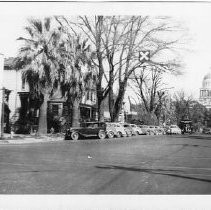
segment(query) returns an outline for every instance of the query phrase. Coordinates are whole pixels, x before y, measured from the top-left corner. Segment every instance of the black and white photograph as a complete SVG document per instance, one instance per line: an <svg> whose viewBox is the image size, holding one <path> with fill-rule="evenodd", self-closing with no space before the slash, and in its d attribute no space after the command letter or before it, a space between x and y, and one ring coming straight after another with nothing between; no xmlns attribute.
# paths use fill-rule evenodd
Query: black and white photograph
<svg viewBox="0 0 211 210"><path fill-rule="evenodd" d="M135 1L131 2L125 1L61 1L40 1L28 2L27 1L0 2L0 177L0 199L3 203L0 208L5 209L90 209L94 210L173 209L211 209L209 203L211 191L211 1ZM158 205L160 197L165 206ZM18 200L24 201L22 206L18 206ZM53 206L49 206L51 202L56 202Z"/></svg>

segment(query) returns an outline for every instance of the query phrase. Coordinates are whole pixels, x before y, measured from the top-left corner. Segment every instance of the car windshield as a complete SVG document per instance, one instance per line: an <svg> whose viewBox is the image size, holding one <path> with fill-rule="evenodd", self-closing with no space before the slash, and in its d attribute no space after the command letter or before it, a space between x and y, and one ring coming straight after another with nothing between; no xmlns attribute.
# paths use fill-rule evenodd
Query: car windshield
<svg viewBox="0 0 211 210"><path fill-rule="evenodd" d="M85 123L81 125L83 126L81 127L94 128L98 128L100 125L102 127L106 124L100 123Z"/></svg>
<svg viewBox="0 0 211 210"><path fill-rule="evenodd" d="M94 124L87 124L88 129L89 128L93 128L94 126Z"/></svg>

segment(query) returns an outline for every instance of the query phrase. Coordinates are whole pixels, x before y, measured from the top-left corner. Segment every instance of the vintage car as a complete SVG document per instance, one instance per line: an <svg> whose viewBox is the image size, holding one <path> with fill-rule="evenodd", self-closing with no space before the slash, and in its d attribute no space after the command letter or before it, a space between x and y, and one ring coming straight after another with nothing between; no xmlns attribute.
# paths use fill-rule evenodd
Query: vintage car
<svg viewBox="0 0 211 210"><path fill-rule="evenodd" d="M205 134L211 134L211 128L209 128L205 127L207 128L203 128L202 133Z"/></svg>
<svg viewBox="0 0 211 210"><path fill-rule="evenodd" d="M139 135L143 134L142 129L135 124L130 124L130 125L137 134Z"/></svg>
<svg viewBox="0 0 211 210"><path fill-rule="evenodd" d="M65 135L65 140L78 140L79 138L86 137L97 137L101 139L107 138L106 137L107 133L106 128L106 124L102 122L87 122L85 123L81 123L80 127L67 129Z"/></svg>
<svg viewBox="0 0 211 210"><path fill-rule="evenodd" d="M128 129L131 133L133 135L137 135L137 133L136 133L134 128L133 130L133 127L129 124L125 123L121 123L125 129Z"/></svg>
<svg viewBox="0 0 211 210"><path fill-rule="evenodd" d="M114 126L117 132L117 137L126 137L127 135L126 131L123 126L119 123L109 123Z"/></svg>
<svg viewBox="0 0 211 210"><path fill-rule="evenodd" d="M149 126L145 125L139 125L139 127L142 131L142 134L145 135L149 135Z"/></svg>
<svg viewBox="0 0 211 210"><path fill-rule="evenodd" d="M124 129L127 135L127 137L131 137L133 135L131 129L127 127L124 127Z"/></svg>
<svg viewBox="0 0 211 210"><path fill-rule="evenodd" d="M170 134L168 133L170 129L170 128L171 127L167 125L163 127L165 134Z"/></svg>
<svg viewBox="0 0 211 210"><path fill-rule="evenodd" d="M148 134L151 135L157 135L157 131L155 126L153 125L149 125L148 130Z"/></svg>
<svg viewBox="0 0 211 210"><path fill-rule="evenodd" d="M164 135L165 133L164 127L160 126L156 126L157 128L157 135Z"/></svg>
<svg viewBox="0 0 211 210"><path fill-rule="evenodd" d="M167 130L167 134L181 134L182 132L180 128L176 125L170 125L169 129Z"/></svg>
<svg viewBox="0 0 211 210"><path fill-rule="evenodd" d="M118 131L119 130L117 130L115 125L111 123L106 123L106 129L107 137L109 138L120 137Z"/></svg>

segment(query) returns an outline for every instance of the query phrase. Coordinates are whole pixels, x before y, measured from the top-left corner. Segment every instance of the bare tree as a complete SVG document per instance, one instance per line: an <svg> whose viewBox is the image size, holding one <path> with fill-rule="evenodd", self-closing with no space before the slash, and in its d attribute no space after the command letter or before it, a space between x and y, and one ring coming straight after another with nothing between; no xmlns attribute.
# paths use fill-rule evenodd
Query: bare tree
<svg viewBox="0 0 211 210"><path fill-rule="evenodd" d="M151 61L147 61L147 65L162 66L163 70L174 71L176 72L176 68L178 64L174 61L175 57L173 57L169 51L172 51L178 42L178 39L173 38L168 34L177 34L176 30L177 28L168 17L163 17L151 18L147 16L93 16L95 17L80 16L75 22L65 19L67 25L73 29L74 26L81 31L89 40L93 47L96 55L92 61L97 72L97 80L96 87L98 106L98 112L99 120L103 120L103 114L102 103L109 93L109 108L111 119L111 121L117 121L122 107L122 104L130 76L138 69L143 68L143 64L140 60L140 51L148 50L151 54ZM163 56L163 52L165 52L165 56Z"/></svg>
<svg viewBox="0 0 211 210"><path fill-rule="evenodd" d="M178 39L170 38L167 34L172 33L176 31L175 25L168 22L168 18L163 18L161 21L159 17L153 19L146 16L131 16L127 17L119 16L113 16L105 19L106 24L105 25L103 40L105 51L106 59L108 63L109 71L109 81L108 83L110 88L109 95L109 108L112 121L117 121L122 105L129 78L138 71L142 70L142 80L145 78L144 69L147 64L150 67L152 76L152 84L150 90L150 103L148 108L146 104L146 99L143 100L147 108L152 111L156 110L155 100L158 88L161 84L161 79L162 73L167 71L177 73L179 70L180 65L170 53L178 43ZM140 60L140 51L151 51L151 60L144 63ZM114 96L114 90L117 89L115 98ZM166 56L163 56L163 51L165 51ZM155 71L151 69L155 67Z"/></svg>
<svg viewBox="0 0 211 210"><path fill-rule="evenodd" d="M162 80L163 74L164 72L159 67L155 66L146 66L142 68L141 68L139 72L133 72L132 78L130 77L133 81L132 86L134 91L142 104L142 101L146 111L150 114L155 114L158 120L159 123L160 119L160 117L163 104L164 105L167 87L166 89L165 85Z"/></svg>

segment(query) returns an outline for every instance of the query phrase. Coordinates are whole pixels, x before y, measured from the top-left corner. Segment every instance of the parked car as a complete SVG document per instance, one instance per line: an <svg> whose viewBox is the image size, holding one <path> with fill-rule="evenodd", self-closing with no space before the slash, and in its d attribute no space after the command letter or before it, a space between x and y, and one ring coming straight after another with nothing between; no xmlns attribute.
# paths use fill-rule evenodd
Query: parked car
<svg viewBox="0 0 211 210"><path fill-rule="evenodd" d="M81 124L80 127L76 128L70 128L66 130L65 136L65 140L77 140L82 137L93 137L95 136L101 139L104 139L106 136L107 131L106 130L106 124L102 122L86 122Z"/></svg>
<svg viewBox="0 0 211 210"><path fill-rule="evenodd" d="M114 124L110 123L106 123L106 127L107 137L110 138L119 137L118 134L116 127L115 128Z"/></svg>
<svg viewBox="0 0 211 210"><path fill-rule="evenodd" d="M128 127L124 127L125 132L127 133L127 137L131 137L132 136L132 132Z"/></svg>
<svg viewBox="0 0 211 210"><path fill-rule="evenodd" d="M205 134L211 134L211 128L203 128L202 133Z"/></svg>
<svg viewBox="0 0 211 210"><path fill-rule="evenodd" d="M143 136L144 135L149 135L149 126L145 125L139 125L139 128L141 128Z"/></svg>
<svg viewBox="0 0 211 210"><path fill-rule="evenodd" d="M135 124L130 124L130 125L138 135L141 135L143 133L141 128L139 127Z"/></svg>
<svg viewBox="0 0 211 210"><path fill-rule="evenodd" d="M126 137L127 135L127 134L123 126L119 123L109 123L114 126L117 132L117 137Z"/></svg>
<svg viewBox="0 0 211 210"><path fill-rule="evenodd" d="M163 128L165 132L165 134L169 134L168 131L170 130L170 126L164 126Z"/></svg>
<svg viewBox="0 0 211 210"><path fill-rule="evenodd" d="M168 134L181 134L182 133L180 128L176 125L171 125L167 131Z"/></svg>
<svg viewBox="0 0 211 210"><path fill-rule="evenodd" d="M163 127L158 126L154 126L154 134L157 135L161 135L165 134L165 132L163 128Z"/></svg>
<svg viewBox="0 0 211 210"><path fill-rule="evenodd" d="M149 125L148 131L149 135L157 135L157 131L155 126L151 125Z"/></svg>
<svg viewBox="0 0 211 210"><path fill-rule="evenodd" d="M158 135L162 135L166 134L164 127L160 126L159 125L157 129L158 131Z"/></svg>
<svg viewBox="0 0 211 210"><path fill-rule="evenodd" d="M132 134L133 135L137 135L136 130L135 132L135 128L134 130L133 128L130 124L124 123L121 124L125 127L123 128L125 128L129 130Z"/></svg>

